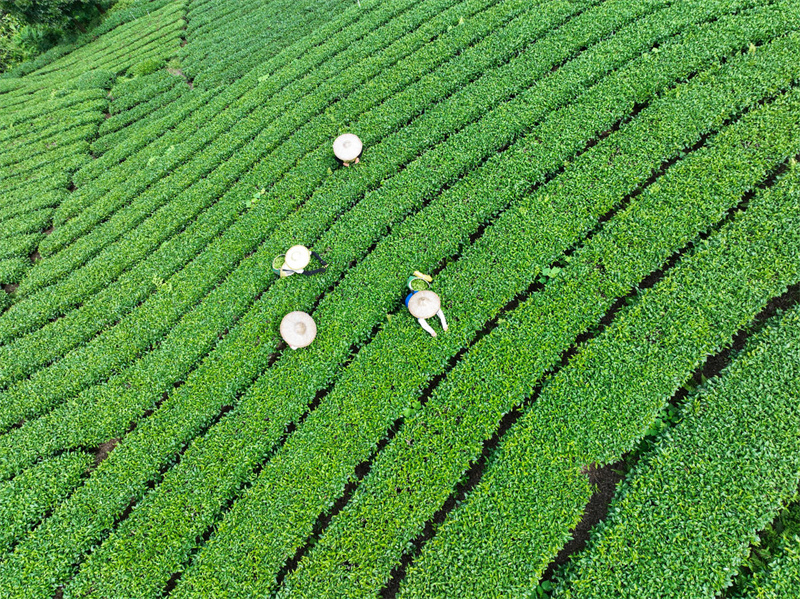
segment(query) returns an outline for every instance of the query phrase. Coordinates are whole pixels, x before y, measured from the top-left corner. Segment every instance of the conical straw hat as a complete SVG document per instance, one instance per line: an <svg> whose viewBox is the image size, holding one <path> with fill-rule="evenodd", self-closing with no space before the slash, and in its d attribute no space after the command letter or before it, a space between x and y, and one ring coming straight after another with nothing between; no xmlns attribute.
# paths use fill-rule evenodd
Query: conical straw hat
<svg viewBox="0 0 800 599"><path fill-rule="evenodd" d="M335 139L333 146L334 153L339 160L345 161L349 161L353 160L360 155L363 145L360 139L355 134L344 134Z"/></svg>
<svg viewBox="0 0 800 599"><path fill-rule="evenodd" d="M280 326L280 333L282 337L290 347L295 348L305 347L311 344L316 337L317 329L316 325L312 317L306 313L301 311L294 311L287 314L283 319Z"/></svg>
<svg viewBox="0 0 800 599"><path fill-rule="evenodd" d="M437 314L441 306L440 298L437 294L429 290L415 292L409 301L408 306L409 310L414 317L426 319L432 317Z"/></svg>
<svg viewBox="0 0 800 599"><path fill-rule="evenodd" d="M302 245L294 245L286 252L285 259L285 265L292 270L297 270L304 269L309 264L311 256L309 249Z"/></svg>

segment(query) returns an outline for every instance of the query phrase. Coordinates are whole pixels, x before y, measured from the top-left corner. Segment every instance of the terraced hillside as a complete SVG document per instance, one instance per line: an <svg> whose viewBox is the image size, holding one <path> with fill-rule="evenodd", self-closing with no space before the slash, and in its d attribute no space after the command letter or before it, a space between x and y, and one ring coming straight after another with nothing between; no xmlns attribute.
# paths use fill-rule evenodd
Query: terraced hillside
<svg viewBox="0 0 800 599"><path fill-rule="evenodd" d="M800 0L226 0L130 0L111 10L98 28L0 79L0 405L0 596L16 598L517 597L800 597L796 527L800 461ZM429 337L405 308L406 279L415 269L432 275L450 330ZM295 243L317 250L330 266L317 276L278 278L272 260ZM313 345L293 352L280 338L280 319L295 309L311 313L319 330ZM332 140L345 131L359 135L365 146L360 163L344 169L331 152Z"/></svg>

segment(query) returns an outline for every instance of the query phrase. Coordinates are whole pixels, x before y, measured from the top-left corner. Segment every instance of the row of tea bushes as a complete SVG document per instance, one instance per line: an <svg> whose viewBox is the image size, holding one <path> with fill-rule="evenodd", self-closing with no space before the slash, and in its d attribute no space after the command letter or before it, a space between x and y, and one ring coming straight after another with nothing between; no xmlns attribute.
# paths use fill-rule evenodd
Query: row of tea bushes
<svg viewBox="0 0 800 599"><path fill-rule="evenodd" d="M87 188L90 204L83 206L79 214L58 228L41 247L42 256L52 256L47 266L32 273L20 287L19 293L30 294L76 270L81 265L141 223L161 207L193 195L192 203L204 202L198 209L220 195L209 187L214 180L225 189L256 163L281 145L298 127L324 110L332 100L349 92L391 66L401 57L412 52L442 29L442 24L432 18L445 8L459 4L458 0L425 0L407 11L406 18L398 18L396 14L409 6L409 0L401 0L385 11L395 18L385 25L365 31L343 51L315 68L313 76L297 80L275 77L237 97L245 84L231 87L169 132L174 143L160 155L151 153L145 162L127 160L118 168L112 169L97 190L104 194L93 200L94 186ZM157 243L172 231L163 228L151 243ZM400 54L393 52L396 43Z"/></svg>
<svg viewBox="0 0 800 599"><path fill-rule="evenodd" d="M66 452L56 457L45 460L32 467L10 481L0 483L0 550L6 553L30 530L44 518L80 484L88 468L92 465L93 459L89 454L78 452Z"/></svg>
<svg viewBox="0 0 800 599"><path fill-rule="evenodd" d="M737 585L737 592L727 594L736 599L778 599L800 595L800 536L797 529L800 524L800 507L796 501L779 517L779 521L786 527L779 531L773 531L770 539L771 543L761 545L762 550L767 550L769 553L767 562L756 567L750 564L752 571L746 573L740 572L734 581Z"/></svg>
<svg viewBox="0 0 800 599"><path fill-rule="evenodd" d="M29 201L39 194L31 188L34 181L39 180L47 193L68 187L73 172L90 161L89 140L95 136L107 105L106 91L113 83L118 72L124 71L139 61L165 57L175 53L184 23L181 19L185 6L183 2L172 2L148 16L113 29L70 55L25 78L25 90L38 90L18 97L20 101L0 123L5 145L0 157L0 188L5 196L0 207L15 205L29 206ZM23 260L31 256L45 236L24 231L25 237L20 239L7 232L0 243L0 254ZM48 218L39 231L47 229L53 214L53 205L35 202L40 214L45 213ZM27 268L13 272L18 282ZM24 207L14 215L25 214Z"/></svg>
<svg viewBox="0 0 800 599"><path fill-rule="evenodd" d="M309 4L285 0L266 3L256 0L237 0L224 2L192 2L188 16L187 46L182 49L181 58L189 75L196 78L195 83L204 88L213 88L231 84L262 65L293 42L317 31L334 19L351 24L360 14L373 9L381 3L369 2L360 7L343 0L329 0ZM267 20L270 24L269 29L262 26Z"/></svg>

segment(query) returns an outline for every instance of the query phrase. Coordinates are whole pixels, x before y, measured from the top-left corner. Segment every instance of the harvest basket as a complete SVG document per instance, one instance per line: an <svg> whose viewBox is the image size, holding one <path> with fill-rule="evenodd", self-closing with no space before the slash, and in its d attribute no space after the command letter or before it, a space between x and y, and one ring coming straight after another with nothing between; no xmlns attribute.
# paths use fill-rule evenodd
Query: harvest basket
<svg viewBox="0 0 800 599"><path fill-rule="evenodd" d="M428 290L430 287L429 283L426 280L416 276L410 276L407 281L408 288L413 292Z"/></svg>
<svg viewBox="0 0 800 599"><path fill-rule="evenodd" d="M275 274L280 275L282 267L284 266L285 260L285 254L281 254L273 259L272 264L272 269Z"/></svg>

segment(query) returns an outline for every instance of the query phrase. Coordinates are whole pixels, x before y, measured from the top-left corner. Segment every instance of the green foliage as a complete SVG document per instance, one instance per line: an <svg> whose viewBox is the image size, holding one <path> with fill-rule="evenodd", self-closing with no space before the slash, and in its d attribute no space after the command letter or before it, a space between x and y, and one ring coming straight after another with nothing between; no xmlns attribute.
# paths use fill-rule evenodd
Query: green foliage
<svg viewBox="0 0 800 599"><path fill-rule="evenodd" d="M21 284L13 297L0 291L0 492L6 552L0 563L0 596L49 599L60 586L68 597L159 597L178 571L174 597L376 596L421 530L466 475L505 412L520 406L583 334L605 340L600 354L587 342L545 389L488 463L484 482L435 531L400 592L408 596L542 596L554 590L537 576L562 544L592 491L580 469L631 447L659 452L667 421L683 421L663 409L663 397L793 275L794 207L785 221L774 218L786 181L754 197L744 212L719 225L727 212L798 147L800 8L796 0L400 0L390 3L373 0L122 0L94 30L19 66L0 83L0 280ZM409 271L433 272L451 329L433 340L402 305ZM321 275L280 280L271 271L272 258L297 242L319 251L331 265ZM287 311L312 312L320 330L313 346L294 352L282 347L276 326ZM667 281L713 277L707 288L630 292L688 243ZM338 169L329 144L342 131L355 131L366 145L358 167ZM318 536L319 514L327 515L366 462L372 467L344 508ZM112 438L121 442L97 468L86 472L87 451ZM779 549L750 562L761 573L788 555ZM307 542L305 555L279 588L276 577ZM603 330L602 317L624 296L627 304ZM687 301L702 317L700 324L685 319ZM29 27L32 44L50 30ZM535 465L514 460L533 451Z"/></svg>
<svg viewBox="0 0 800 599"><path fill-rule="evenodd" d="M483 444L496 429L502 416L530 395L546 370L554 365L588 323L600 318L615 300L733 206L744 193L776 166L777 156L800 150L795 118L788 115L800 105L800 94L794 94L793 101L753 115L720 136L714 146L685 160L611 220L608 227L590 241L544 293L533 296L468 353L432 395L423 412L409 420L372 465L371 473L295 572L285 580L286 592L322 596L370 596L376 594L409 543L447 498L470 462L478 459ZM543 390L533 407L548 411L525 429L530 438L546 439L544 467L530 493L543 493L540 499L521 492L524 502L507 504L497 498L507 496L510 483L501 479L491 498L499 507L487 511L485 502L470 523L456 528L457 550L421 571L406 596L488 596L499 587L506 596L517 596L535 580L564 542L563 535L577 522L570 520L589 498L583 477L569 478L563 473L600 460L598 455L572 457L572 452L563 453L562 443L571 450L579 443L592 441L592 429L583 426L590 413L586 401L577 402L588 381L582 380L564 397ZM647 109L623 132L642 135L633 146L645 156L659 155L653 147L646 149L657 121L661 132L671 131L672 118ZM678 98L706 97L706 117L700 103L691 102L699 119L716 117L720 108L704 85L692 95L692 84L671 98L673 110L684 105ZM618 370L605 371L578 364L567 372L582 373L617 399L623 391L614 389ZM611 148L621 148L615 172L635 163L645 178L650 169L627 152L628 144L611 136L606 140ZM508 220L498 222L500 231L540 230L542 236L561 238L556 229ZM724 181L696 196L696 182L717 171L721 164L733 164ZM764 145L742 168L741 141L759 130ZM556 179L545 201L557 201L556 189L581 207L589 200ZM519 542L543 529L559 532L557 537L533 548ZM517 257L533 244L516 233L502 252ZM549 509L542 502L556 489L565 509ZM667 138L658 142L677 151L680 145ZM342 567L348 555L360 566ZM621 352L614 352L614 364L624 364ZM558 431L543 428L543 422L557 423ZM729 89L730 83L719 82L718 91ZM537 347L537 352L520 352L524 347ZM558 214L558 202L546 214ZM546 205L541 201L533 205L541 212ZM674 121L686 125L686 114ZM565 405L576 405L564 417ZM581 422L581 426L565 426L565 422ZM493 558L504 554L502 566ZM795 50L785 49L784 60ZM475 535L472 542L458 538ZM614 181L609 172L603 180ZM353 537L353 529L364 533Z"/></svg>
<svg viewBox="0 0 800 599"><path fill-rule="evenodd" d="M134 0L131 6L127 6L123 9L109 11L100 23L89 30L71 39L71 35L66 39L61 39L59 44L44 53L13 68L8 74L16 77L20 77L36 71L96 41L98 37L106 35L119 27L148 15L167 5L174 5L176 0ZM34 27L29 27L32 35L47 35L47 31L41 32ZM41 51L41 43L34 49L36 53Z"/></svg>
<svg viewBox="0 0 800 599"><path fill-rule="evenodd" d="M414 393L447 362L448 355L439 353L439 348L454 355L463 341L462 336L449 342L449 334L437 339L435 343L424 345L425 351L415 351L420 346L419 329L400 316L391 319L385 338L380 333L355 361L360 368L336 383L335 392L326 396L327 408L322 406L312 413L298 437L293 437L265 469L258 484L234 512L225 528L225 538L220 528L219 549L208 547L193 572L184 574L181 584L199 593L221 593L224 589L243 588L242 592L264 592L270 583L269 578L293 552L311 528L316 517L335 496L351 470L361 460L366 459L385 429L411 401L408 395ZM454 309L462 316L454 319L453 329L462 330L467 326L475 332L487 317L474 298L476 293L486 298L486 307L493 305L496 311L509 298L508 291L498 294L497 284L504 284L525 286L525 282L511 277L491 277L486 274L486 256L468 262L477 269L469 275L444 284L445 270L437 279L437 288L448 301L445 311L450 315ZM307 380L286 386L285 378L293 370L286 364L284 374L270 373L254 398L253 407L246 411L240 405L241 419L225 427L242 427L249 419L256 423L267 414L274 414L277 406L267 409L261 406L272 398L287 400L287 390L308 386ZM348 312L325 321L326 328L336 327L332 339L338 339L346 334L336 322L348 323L349 328L368 311L377 315L379 308L360 302L358 307L347 306ZM275 522L278 528L284 529L284 517L292 520L291 537L271 545L251 527L255 521ZM369 303L378 299L376 273L386 271L390 273L407 270L399 261L395 264L388 262L373 266L363 265L371 273ZM288 494L300 492L318 497L318 502L286 513ZM241 570L241 560L229 558L232 544L254 557L256 571ZM403 263L419 265L418 260L428 260L435 256L424 258L406 246L401 253ZM491 256L509 255L511 261L518 261L522 251L496 252L499 240L493 237ZM205 444L209 469L221 450L213 451ZM468 189L478 197L486 198L492 195L475 192L477 180L473 179ZM484 282L493 291L485 293L475 287L477 281ZM324 363L315 343L313 361L318 364ZM365 284L363 274L350 285L361 289ZM307 394L317 388L324 388L325 384L322 380L302 393ZM453 208L446 219L433 218L434 223L445 222L455 217ZM564 120L553 121L553 129L564 127ZM541 225L530 224L525 230L533 231L541 229ZM241 458L245 446L231 451ZM451 206L457 206L465 199L460 194ZM284 506L281 514L270 509L274 505ZM564 207L569 222L574 221L574 215ZM392 351L392 359L388 362L380 357ZM517 272L513 264L500 272ZM187 483L171 487L173 493ZM339 300L348 306L354 299ZM335 446L336 462L330 459ZM244 582L257 577L258 583ZM299 396L296 402L310 401ZM648 127L643 129L649 136L652 130ZM357 338L349 337L346 341L357 342ZM576 131L582 131L581 125L575 124ZM366 535L372 542L377 538L372 535ZM405 234L411 239L418 238L413 234ZM207 469L195 465L195 471ZM567 195L570 206L574 199ZM527 246L524 237L519 243ZM414 505L429 505L424 501ZM581 107L576 106L575 111L580 113ZM322 319L320 311L314 314ZM508 158L503 166L509 167ZM220 430L221 440L225 438Z"/></svg>
<svg viewBox="0 0 800 599"><path fill-rule="evenodd" d="M170 53L170 44L184 23L180 19L183 3L174 3L132 23L122 23L66 56L52 60L49 64L39 61L40 67L32 78L20 79L6 78L7 88L2 96L4 111L0 121L0 138L4 142L0 152L0 213L11 222L0 224L0 256L15 259L13 273L18 283L28 269L22 266L45 237L42 232L49 227L55 205L63 198L76 170L92 161L89 151L89 140L95 136L108 104L107 91L116 80L116 74L142 58L161 56ZM27 223L25 231L18 227L21 219ZM117 48L121 41L126 43L124 51ZM30 225L35 218L38 226Z"/></svg>
<svg viewBox="0 0 800 599"><path fill-rule="evenodd" d="M116 79L116 73L107 70L99 69L86 71L79 76L72 85L75 89L82 90L97 88L108 90L112 87Z"/></svg>
<svg viewBox="0 0 800 599"><path fill-rule="evenodd" d="M270 232L271 228L281 221L282 215L296 206L299 201L303 199L305 194L298 194L296 185L291 185L288 190L284 187L277 187L273 191L276 195L282 191L289 205L284 204L280 210L276 210L276 206L270 202L262 201L257 205L261 208L255 212L251 212L248 218L238 224L236 232L230 232L225 238L223 242L238 249L224 252L224 260L213 263L213 268L217 271L230 268L231 262L251 251L260 240L253 235L264 235ZM147 229L136 232L138 237L129 237L127 241L129 249L121 253L118 247L113 247L100 256L104 259L96 259L90 264L91 268L89 281L94 280L94 285L102 285L103 278L108 277L114 272L112 264L117 263L121 267L133 261L137 255L144 255L149 249L155 238L154 235L165 234L164 228L167 221L158 221L151 219ZM60 305L64 306L72 298L65 291L70 288L84 295L88 286L86 274L88 269L76 272L63 284L46 289L43 293L34 296L19 309L18 315L31 310L41 310L45 300L50 304L51 308ZM185 201L181 204L175 202L171 205L173 209L180 206L193 215L199 208L199 199L215 197L209 193L202 193L202 189L208 189L210 185L214 185L218 193L225 188L230 179L232 169L243 169L252 160L252 156L249 152L244 154L241 160L231 161L226 165L229 170L203 180L201 190L195 189L185 195ZM250 185L257 181L271 180L271 172L285 168L283 164L278 164L274 161L270 160L261 162L261 168L257 171L249 174L247 180L241 181L234 190L227 195L235 202L249 200L252 194ZM400 112L402 104L399 100L391 110L387 107L384 112L374 113L370 116L374 123L381 123L390 130L402 121L404 112ZM159 329L154 327L161 327L162 333L173 322L164 318L163 312L159 309L151 309L146 312L142 311L150 319L156 319L157 323L146 327L155 334ZM197 289L200 298L214 280L207 275L200 277L190 270L180 276L191 276L193 283L190 288ZM118 351L110 353L101 349L92 355L102 355L105 362L114 361L123 364L126 357L118 345ZM182 296L183 306L191 307L194 297L185 293L189 288L182 284L174 286L183 290ZM322 164L326 168L331 161L328 150L323 156L321 152L316 152L314 157L317 164ZM18 397L27 396L26 403L47 401L47 397L39 395L37 400L21 390L13 394ZM130 212L118 212L113 221L109 221L108 225L117 221L124 222L123 226L127 227L129 223L126 217L130 217ZM51 259L45 272L53 274L59 267L59 260ZM74 377L71 382L64 380L68 388L75 389L81 382L80 378ZM13 318L7 318L5 322L10 326L18 330L23 323L18 320L16 325ZM64 392L64 385L51 388L51 397ZM334 218L338 210L320 213L319 218ZM181 306L173 304L172 312L175 319L182 313L178 310ZM142 239L142 244L134 252L130 248L137 239ZM318 178L323 170L319 166L310 172ZM178 153L179 147L173 151L167 150L164 155L170 159L174 153ZM300 184L305 188L310 184L308 179L300 180ZM386 121L384 114L394 114L394 120ZM419 106L425 106L425 97L419 97ZM23 284L20 289L20 293L24 293L29 287ZM297 168L297 173L304 172L308 173L310 169ZM140 345L139 349L131 348L133 355L142 350ZM242 273L250 272L250 268L244 267L240 269ZM253 142L250 147L259 148L261 144ZM97 316L93 316L91 325L95 326ZM405 110L413 109L415 105L406 105ZM128 337L122 330L114 333ZM139 339L139 343L148 343L148 339ZM163 200L163 195L154 195L156 199ZM285 248L278 247L273 256ZM97 377L97 371L94 367L92 376ZM152 278L151 274L143 280L147 282ZM30 283L33 277L29 276L25 282ZM85 357L74 363L86 362ZM170 218L173 214L166 212L165 217ZM44 253L45 242L39 248ZM236 294L243 299L247 297L240 293ZM126 296L124 301L128 302L132 299ZM115 316L119 312L111 311L111 315ZM41 318L41 314L32 314L37 318ZM31 358L35 355L22 352ZM235 212L226 217L231 218L235 216ZM189 254L184 260L191 258L193 254ZM48 241L57 234L55 233L46 240ZM247 197L243 198L243 192L248 193ZM290 180L289 184L294 184L296 180ZM149 289L145 287L144 292L149 293ZM339 201L347 201L346 196ZM120 234L112 229L114 235ZM116 341L107 340L116 345ZM447 130L442 128L442 135ZM455 87L455 82L450 84ZM311 179L312 184L316 179ZM169 257L174 260L174 255ZM104 258L108 256L110 261ZM102 344L99 339L98 345ZM376 130L374 134L379 135ZM199 241L195 239L192 243Z"/></svg>
<svg viewBox="0 0 800 599"><path fill-rule="evenodd" d="M26 24L64 30L75 24L83 25L89 22L109 6L111 2L107 0L0 0L0 10L12 15Z"/></svg>
<svg viewBox="0 0 800 599"><path fill-rule="evenodd" d="M800 511L796 502L780 515L776 522L777 527L769 530L759 552L761 557L754 564L752 554L748 560L750 567L747 573L740 572L739 577L736 581L739 585L739 590L731 596L737 599L776 599L797 596L800 591Z"/></svg>
<svg viewBox="0 0 800 599"><path fill-rule="evenodd" d="M0 285L4 285L16 283L20 280L22 275L27 269L30 263L26 259L17 257L0 259ZM4 293L0 297L0 313L10 304L2 301Z"/></svg>
<svg viewBox="0 0 800 599"><path fill-rule="evenodd" d="M44 52L58 43L61 38L77 29L84 31L86 26L95 20L112 4L113 0L0 0L0 14L8 25L6 15L17 23L9 29L0 34L0 39L8 36L7 55L18 60L5 62L0 58L0 72L4 71L22 58L28 58Z"/></svg>
<svg viewBox="0 0 800 599"><path fill-rule="evenodd" d="M81 452L67 452L57 457L43 461L20 474L11 481L0 484L0 549L5 553L42 519L49 512L65 499L80 482L93 461L92 456Z"/></svg>
<svg viewBox="0 0 800 599"><path fill-rule="evenodd" d="M163 67L163 62L155 58L150 58L135 65L129 69L128 73L133 76L143 76L153 74Z"/></svg>
<svg viewBox="0 0 800 599"><path fill-rule="evenodd" d="M11 15L0 10L0 73L5 72L25 58L25 51L20 47L17 36L22 26L19 21Z"/></svg>

